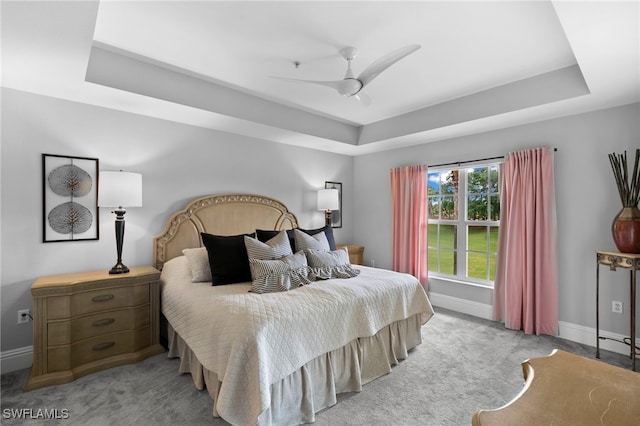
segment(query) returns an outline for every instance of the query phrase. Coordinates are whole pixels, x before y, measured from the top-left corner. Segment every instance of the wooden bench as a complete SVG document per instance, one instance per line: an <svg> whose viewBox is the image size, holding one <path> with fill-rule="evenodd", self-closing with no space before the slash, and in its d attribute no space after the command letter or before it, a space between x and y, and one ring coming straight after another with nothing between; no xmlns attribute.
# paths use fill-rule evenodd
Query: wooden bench
<svg viewBox="0 0 640 426"><path fill-rule="evenodd" d="M478 410L471 421L474 426L545 425L561 426L614 425L640 425L640 373L635 372L555 349L549 356L525 361L522 365L525 382L524 388L511 402L500 408L492 410Z"/></svg>

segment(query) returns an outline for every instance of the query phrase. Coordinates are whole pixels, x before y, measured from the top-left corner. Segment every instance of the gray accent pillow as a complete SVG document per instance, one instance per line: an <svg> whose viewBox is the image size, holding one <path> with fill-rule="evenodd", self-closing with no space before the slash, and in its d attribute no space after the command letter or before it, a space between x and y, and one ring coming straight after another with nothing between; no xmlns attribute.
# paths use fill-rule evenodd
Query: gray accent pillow
<svg viewBox="0 0 640 426"><path fill-rule="evenodd" d="M247 253L249 259L270 260L276 259L293 254L286 231L281 231L266 242L262 242L255 238L247 236L244 237L244 241Z"/></svg>
<svg viewBox="0 0 640 426"><path fill-rule="evenodd" d="M305 250L305 254L309 265L313 273L317 279L346 278L356 277L361 271L354 269L350 263L347 247L333 251L315 250Z"/></svg>
<svg viewBox="0 0 640 426"><path fill-rule="evenodd" d="M307 250L311 249L313 250L330 251L331 249L325 233L323 231L313 235L310 235L298 229L294 229L294 235L296 250Z"/></svg>

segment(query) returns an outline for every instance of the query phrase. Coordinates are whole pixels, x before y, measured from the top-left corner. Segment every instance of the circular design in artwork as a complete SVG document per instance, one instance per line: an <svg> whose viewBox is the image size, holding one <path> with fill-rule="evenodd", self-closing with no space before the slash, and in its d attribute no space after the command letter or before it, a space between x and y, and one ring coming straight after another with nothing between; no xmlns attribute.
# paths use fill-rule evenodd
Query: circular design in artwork
<svg viewBox="0 0 640 426"><path fill-rule="evenodd" d="M52 229L60 234L81 233L85 232L90 229L93 221L93 216L90 210L80 204L73 202L65 202L53 208L48 215L48 221Z"/></svg>
<svg viewBox="0 0 640 426"><path fill-rule="evenodd" d="M92 178L86 171L79 167L72 164L68 164L59 167L51 171L48 177L49 188L55 193L62 196L69 196L80 197L88 194L92 187Z"/></svg>

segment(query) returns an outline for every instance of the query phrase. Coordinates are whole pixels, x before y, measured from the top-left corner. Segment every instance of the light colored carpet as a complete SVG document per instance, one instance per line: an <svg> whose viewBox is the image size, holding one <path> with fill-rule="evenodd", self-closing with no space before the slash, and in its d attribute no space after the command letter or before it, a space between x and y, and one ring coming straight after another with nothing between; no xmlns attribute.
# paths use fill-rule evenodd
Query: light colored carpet
<svg viewBox="0 0 640 426"><path fill-rule="evenodd" d="M554 347L593 359L595 350L591 347L548 336L533 336L505 329L501 324L436 308L436 314L423 329L423 344L412 351L408 359L395 366L392 373L367 384L361 393L341 394L336 405L317 414L315 425L469 425L474 412L480 408L493 408L503 405L518 393L524 383L520 363L526 359L548 355ZM207 393L195 390L190 375L178 373L178 360L167 359L165 352L137 364L114 368L81 378L71 383L39 389L26 393L22 389L27 380L28 370L1 375L1 424L31 425L44 423L36 420L14 420L5 418L8 409L59 409L68 409L70 418L43 422L48 425L227 425L225 421L211 417L212 403ZM625 368L630 366L629 357L601 350L601 360Z"/></svg>

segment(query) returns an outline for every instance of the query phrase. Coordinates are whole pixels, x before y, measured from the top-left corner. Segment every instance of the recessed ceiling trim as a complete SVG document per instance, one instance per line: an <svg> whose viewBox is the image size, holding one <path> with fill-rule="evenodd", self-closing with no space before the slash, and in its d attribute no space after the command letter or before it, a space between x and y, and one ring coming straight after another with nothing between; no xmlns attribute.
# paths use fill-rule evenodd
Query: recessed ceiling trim
<svg viewBox="0 0 640 426"><path fill-rule="evenodd" d="M100 46L92 45L85 80L97 84L233 117L251 122L288 130L350 145L357 145L358 127L267 100L221 85L206 80L171 68L176 67L163 66L146 58L139 58L130 53L125 54Z"/></svg>
<svg viewBox="0 0 640 426"><path fill-rule="evenodd" d="M589 94L589 90L578 65L574 65L557 70L507 84L424 108L408 113L366 125L362 128L358 146L389 139L423 132L533 107Z"/></svg>

